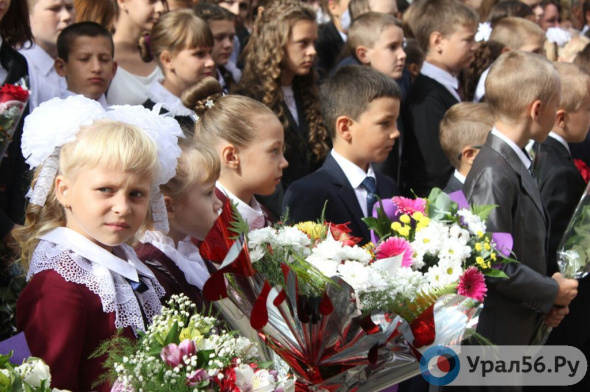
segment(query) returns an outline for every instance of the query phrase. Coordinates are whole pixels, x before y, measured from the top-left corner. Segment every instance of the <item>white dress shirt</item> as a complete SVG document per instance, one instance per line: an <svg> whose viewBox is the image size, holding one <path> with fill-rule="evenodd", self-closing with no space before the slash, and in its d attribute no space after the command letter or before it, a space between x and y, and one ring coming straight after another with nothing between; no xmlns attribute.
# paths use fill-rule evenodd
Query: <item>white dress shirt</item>
<svg viewBox="0 0 590 392"><path fill-rule="evenodd" d="M458 101L462 101L458 93L459 81L455 76L448 72L426 61L424 61L422 68L420 72L424 75L433 79L444 86Z"/></svg>
<svg viewBox="0 0 590 392"><path fill-rule="evenodd" d="M56 97L61 97L64 91L68 89L65 78L58 75L54 66L55 60L37 44L31 47L18 50L26 59L28 63L29 78L30 84L30 92L29 105L31 111L42 103Z"/></svg>
<svg viewBox="0 0 590 392"><path fill-rule="evenodd" d="M250 230L260 229L266 226L266 217L258 201L253 197L249 204L244 202L225 188L220 182L216 182L216 187L229 198L233 203L237 205L237 209L241 216L248 224Z"/></svg>
<svg viewBox="0 0 590 392"><path fill-rule="evenodd" d="M517 155L525 167L530 170L531 163L530 157L525 154L519 146L499 131L494 127L491 132L491 133L499 138L509 145L514 151Z"/></svg>
<svg viewBox="0 0 590 392"><path fill-rule="evenodd" d="M376 179L375 173L370 164L367 172L366 172L358 166L342 156L333 149L331 153L333 157L341 168L355 192L358 201L364 216L368 216L367 205L367 198L368 194L366 189L361 185L365 177L372 177Z"/></svg>

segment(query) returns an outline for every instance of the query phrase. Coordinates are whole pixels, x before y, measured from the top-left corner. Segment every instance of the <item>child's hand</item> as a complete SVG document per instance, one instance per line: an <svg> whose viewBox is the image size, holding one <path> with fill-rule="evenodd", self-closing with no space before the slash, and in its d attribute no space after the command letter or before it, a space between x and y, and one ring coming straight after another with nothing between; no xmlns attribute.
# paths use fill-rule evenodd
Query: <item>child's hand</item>
<svg viewBox="0 0 590 392"><path fill-rule="evenodd" d="M543 318L546 325L553 328L557 327L563 319L569 312L569 308L566 306L562 307L553 307L548 314L543 315Z"/></svg>
<svg viewBox="0 0 590 392"><path fill-rule="evenodd" d="M573 279L567 279L563 277L560 273L556 273L551 277L556 280L559 286L559 290L555 301L555 305L562 306L568 306L570 303L576 296L578 292L578 281Z"/></svg>

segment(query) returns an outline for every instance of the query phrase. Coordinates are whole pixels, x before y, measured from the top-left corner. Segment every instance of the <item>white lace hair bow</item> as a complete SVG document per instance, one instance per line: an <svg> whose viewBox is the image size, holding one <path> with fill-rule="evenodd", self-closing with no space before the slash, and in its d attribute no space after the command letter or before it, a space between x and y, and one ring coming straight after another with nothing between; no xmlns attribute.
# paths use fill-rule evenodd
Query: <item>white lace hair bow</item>
<svg viewBox="0 0 590 392"><path fill-rule="evenodd" d="M492 29L491 23L487 22L482 22L484 23L479 23L477 30L477 31L474 38L476 42L483 42L481 41L487 42L489 39L491 35Z"/></svg>
<svg viewBox="0 0 590 392"><path fill-rule="evenodd" d="M180 126L174 118L159 115L160 105L156 105L153 111L140 106L115 106L106 110L96 101L86 98L81 95L75 95L65 99L55 98L40 104L25 120L21 145L23 155L31 169L43 165L35 186L28 191L27 196L33 204L43 206L59 168L59 154L61 146L74 141L81 127L91 125L97 120L104 118L136 126L145 132L156 144L160 169L152 182L151 203L155 229L167 233L169 229L165 205L159 186L166 183L175 175L178 158L182 152L178 144L178 138L183 136Z"/></svg>
<svg viewBox="0 0 590 392"><path fill-rule="evenodd" d="M568 31L559 27L553 27L547 29L546 34L547 41L554 44L558 45L559 47L563 47L566 43L570 41L571 37L571 33Z"/></svg>

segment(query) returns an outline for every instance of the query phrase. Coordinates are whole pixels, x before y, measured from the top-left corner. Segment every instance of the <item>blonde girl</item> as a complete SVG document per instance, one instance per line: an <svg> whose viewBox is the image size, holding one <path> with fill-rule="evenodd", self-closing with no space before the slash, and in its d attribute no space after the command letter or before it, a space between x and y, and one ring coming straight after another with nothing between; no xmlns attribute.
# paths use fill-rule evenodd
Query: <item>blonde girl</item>
<svg viewBox="0 0 590 392"><path fill-rule="evenodd" d="M321 164L329 150L329 138L321 120L314 73L312 67L315 56L314 42L317 37L316 15L312 8L302 3L288 0L274 3L263 11L257 20L256 24L244 53L245 65L238 91L252 97L266 105L277 115L285 130L286 157L290 164L289 168L285 171L282 182L285 188L291 183L309 173Z"/></svg>
<svg viewBox="0 0 590 392"><path fill-rule="evenodd" d="M17 302L17 328L24 332L32 355L43 359L52 369L52 387L73 390L96 390L92 385L104 371L102 364L105 358L89 358L101 342L108 339L122 327L124 336L133 338L135 332L143 330L160 309L159 297L165 294L151 271L141 263L131 247L126 244L144 222L149 206L158 211L157 185L168 180L174 171L179 153L175 138L182 133L172 119L162 119L143 108L139 111L125 108L106 113L98 102L74 95L66 100L54 99L39 107L27 118L22 140L23 154L31 166L36 168L24 227L15 231L15 237L19 242L28 282ZM48 120L55 125L50 136L45 130ZM104 382L97 390L111 390ZM165 147L167 158L157 146Z"/></svg>
<svg viewBox="0 0 590 392"><path fill-rule="evenodd" d="M271 195L281 180L284 170L288 165L283 155L284 135L282 126L274 113L264 105L252 99L243 96L231 95L221 96L222 88L214 77L205 77L184 94L183 101L187 107L193 108L199 117L195 127L195 141L200 144L210 144L220 157L221 165L220 177L217 183L218 196L223 202L228 196L237 206L239 211L252 229L259 228L270 225L273 216L257 202L255 195Z"/></svg>
<svg viewBox="0 0 590 392"><path fill-rule="evenodd" d="M115 59L118 64L118 70L107 92L107 104L112 105L140 105L147 99L150 86L156 81L161 79L163 75L154 61L145 62L141 59L138 44L143 35L149 33L155 23L167 10L167 0L117 0L119 10L113 38L115 49Z"/></svg>
<svg viewBox="0 0 590 392"><path fill-rule="evenodd" d="M140 45L143 61L150 61L153 57L164 74L164 80L156 81L151 85L148 99L142 104L151 110L157 102L162 104L162 112L171 112L186 132L192 134L196 117L194 112L183 105L180 97L183 91L203 77L214 75L215 64L211 57L211 51L214 43L212 34L206 22L199 18L190 10L181 10L168 13L160 18L153 28L148 40L141 40Z"/></svg>
<svg viewBox="0 0 590 392"><path fill-rule="evenodd" d="M140 244L135 248L139 258L150 268L167 293L162 300L167 300L171 295L184 293L203 310L209 308L201 293L203 286L209 275L208 269L200 255L198 247L192 243L193 239L203 241L215 222L222 204L215 194L215 185L220 173L220 161L215 151L203 144L197 145L193 140L181 139L180 146L183 152L179 159L176 174L169 182L161 187L166 206L170 229L167 234L154 230L146 231Z"/></svg>

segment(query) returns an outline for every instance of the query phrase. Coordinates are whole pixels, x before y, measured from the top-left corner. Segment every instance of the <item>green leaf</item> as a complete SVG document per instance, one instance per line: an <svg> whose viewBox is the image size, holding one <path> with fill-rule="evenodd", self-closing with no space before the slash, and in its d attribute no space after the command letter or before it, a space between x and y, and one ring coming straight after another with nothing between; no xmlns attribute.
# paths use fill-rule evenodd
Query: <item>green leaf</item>
<svg viewBox="0 0 590 392"><path fill-rule="evenodd" d="M490 277L499 278L508 278L508 276L501 270L493 268L489 269L487 269L482 272L485 275Z"/></svg>
<svg viewBox="0 0 590 392"><path fill-rule="evenodd" d="M178 329L179 329L177 320L175 321L166 338L164 343L164 347L171 343L179 344L179 334Z"/></svg>
<svg viewBox="0 0 590 392"><path fill-rule="evenodd" d="M428 202L429 206L428 215L430 219L437 220L441 220L445 219L446 215L451 212L451 205L452 201L448 195L438 188L434 188L431 192L428 198Z"/></svg>
<svg viewBox="0 0 590 392"><path fill-rule="evenodd" d="M216 351L212 350L199 350L196 355L197 355L197 367L200 368L204 368L207 364L210 359L210 354L214 353Z"/></svg>
<svg viewBox="0 0 590 392"><path fill-rule="evenodd" d="M475 205L471 207L471 212L479 217L485 222L491 213L498 205Z"/></svg>

